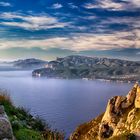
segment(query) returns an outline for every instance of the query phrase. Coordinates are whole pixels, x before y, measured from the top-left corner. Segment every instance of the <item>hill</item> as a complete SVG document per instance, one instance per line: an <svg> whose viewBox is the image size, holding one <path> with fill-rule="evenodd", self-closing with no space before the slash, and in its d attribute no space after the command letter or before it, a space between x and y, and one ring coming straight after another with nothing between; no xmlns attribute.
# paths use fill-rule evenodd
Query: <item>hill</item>
<svg viewBox="0 0 140 140"><path fill-rule="evenodd" d="M40 59L31 58L29 59L19 60L12 62L13 66L18 68L27 69L34 69L44 67L45 64L47 64L47 61L40 60Z"/></svg>
<svg viewBox="0 0 140 140"><path fill-rule="evenodd" d="M79 79L83 78L92 79L100 79L113 80L132 81L138 81L140 78L140 61L137 62L124 60L116 59L103 58L91 57L82 56L72 55L74 56L69 56L62 58L57 58L56 60L52 61L49 62L46 66L46 68L38 69L33 71L33 76L45 76L51 78L70 78Z"/></svg>

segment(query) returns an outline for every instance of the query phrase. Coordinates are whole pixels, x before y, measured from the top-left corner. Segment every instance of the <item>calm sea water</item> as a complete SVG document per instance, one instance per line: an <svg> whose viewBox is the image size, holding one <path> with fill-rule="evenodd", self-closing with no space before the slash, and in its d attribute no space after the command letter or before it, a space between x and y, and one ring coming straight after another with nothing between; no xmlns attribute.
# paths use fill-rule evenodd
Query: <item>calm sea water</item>
<svg viewBox="0 0 140 140"><path fill-rule="evenodd" d="M105 110L108 99L113 96L118 95L126 95L131 88L132 84L123 83L109 82L98 81L72 80L49 79L43 78L33 78L31 75L31 71L8 71L2 72L1 70L0 75L0 88L5 89L8 91L16 106L23 106L29 109L33 115L38 115L49 123L52 127L62 131L64 130L67 136L80 124L90 120L95 117L101 113Z"/></svg>

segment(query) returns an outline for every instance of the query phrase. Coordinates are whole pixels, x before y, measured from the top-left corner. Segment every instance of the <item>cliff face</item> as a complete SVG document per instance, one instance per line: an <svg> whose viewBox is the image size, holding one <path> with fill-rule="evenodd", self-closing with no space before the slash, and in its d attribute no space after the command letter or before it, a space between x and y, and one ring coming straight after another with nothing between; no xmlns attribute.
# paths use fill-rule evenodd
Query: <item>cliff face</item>
<svg viewBox="0 0 140 140"><path fill-rule="evenodd" d="M11 125L9 121L8 117L5 112L4 109L4 107L2 106L0 106L0 140L14 140L14 138Z"/></svg>
<svg viewBox="0 0 140 140"><path fill-rule="evenodd" d="M105 113L101 115L89 122L82 125L78 127L72 135L71 134L70 140L102 140L106 139L113 140L128 140L131 138L130 137L134 136L138 137L140 134L140 87L137 82L132 89L128 94L126 97L120 96L116 96L110 99L107 106Z"/></svg>

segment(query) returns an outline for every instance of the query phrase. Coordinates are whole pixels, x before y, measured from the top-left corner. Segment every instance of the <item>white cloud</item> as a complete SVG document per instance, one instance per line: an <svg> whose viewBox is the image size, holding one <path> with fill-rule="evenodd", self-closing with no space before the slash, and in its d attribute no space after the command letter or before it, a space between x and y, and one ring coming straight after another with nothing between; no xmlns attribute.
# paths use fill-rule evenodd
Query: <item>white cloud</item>
<svg viewBox="0 0 140 140"><path fill-rule="evenodd" d="M126 3L131 5L131 9L133 5L135 7L137 7L135 8L140 7L140 0L123 0L121 1L128 2Z"/></svg>
<svg viewBox="0 0 140 140"><path fill-rule="evenodd" d="M122 10L123 8L123 4L121 3L114 2L111 0L103 0L95 4L93 3L88 3L83 6L88 9L101 8L105 9L118 10Z"/></svg>
<svg viewBox="0 0 140 140"><path fill-rule="evenodd" d="M132 32L115 32L111 34L95 34L97 35L89 34L73 34L73 36L71 37L58 37L46 39L29 39L17 40L19 39L12 40L4 39L0 39L0 49L6 48L19 47L25 47L29 48L36 47L40 47L43 49L55 48L68 49L75 51L94 50L108 50L118 48L122 49L123 48L140 48L140 32L139 30L135 30Z"/></svg>
<svg viewBox="0 0 140 140"><path fill-rule="evenodd" d="M0 2L0 6L7 7L12 7L12 5L10 3L6 2Z"/></svg>
<svg viewBox="0 0 140 140"><path fill-rule="evenodd" d="M57 28L63 28L66 24L65 23L61 23L52 25L46 25L48 26L44 25L42 25L34 24L25 22L19 23L21 22L1 22L0 24L8 26L18 27L23 28L27 30L41 30L42 28L42 30L46 29Z"/></svg>
<svg viewBox="0 0 140 140"><path fill-rule="evenodd" d="M79 7L77 6L72 3L68 3L69 7L73 9L77 9Z"/></svg>
<svg viewBox="0 0 140 140"><path fill-rule="evenodd" d="M59 3L56 3L52 5L52 8L55 9L59 9L63 7L63 5Z"/></svg>
<svg viewBox="0 0 140 140"><path fill-rule="evenodd" d="M103 1L98 0L97 3L86 3L84 6L84 8L90 9L99 8L106 9L114 11L118 10L116 11L123 10L128 10L128 9L130 10L134 10L136 8L140 8L140 0L123 0L120 2L116 2L112 0L101 0Z"/></svg>
<svg viewBox="0 0 140 140"><path fill-rule="evenodd" d="M99 6L93 3L86 3L85 5L84 3L84 8L89 9L99 8Z"/></svg>
<svg viewBox="0 0 140 140"><path fill-rule="evenodd" d="M23 28L27 30L38 30L54 28L62 28L66 26L69 26L69 23L60 22L57 18L49 16L44 14L36 15L26 15L19 13L5 12L0 14L0 18L5 20L7 21L0 22L1 25L10 26L18 27ZM13 20L15 19L18 19L22 21L17 22Z"/></svg>
<svg viewBox="0 0 140 140"><path fill-rule="evenodd" d="M124 16L126 17L114 17L116 18L110 17L106 19L101 21L100 24L103 25L118 24L123 25L127 25L133 28L134 29L138 28L136 29L140 28L140 17L130 17Z"/></svg>
<svg viewBox="0 0 140 140"><path fill-rule="evenodd" d="M136 55L140 55L140 52L137 52Z"/></svg>

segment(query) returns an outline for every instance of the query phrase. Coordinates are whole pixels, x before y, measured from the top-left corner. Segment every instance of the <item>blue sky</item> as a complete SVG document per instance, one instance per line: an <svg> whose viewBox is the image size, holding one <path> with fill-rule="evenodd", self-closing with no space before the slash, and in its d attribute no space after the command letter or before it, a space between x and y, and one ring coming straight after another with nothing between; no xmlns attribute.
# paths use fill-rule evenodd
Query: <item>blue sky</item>
<svg viewBox="0 0 140 140"><path fill-rule="evenodd" d="M29 0L0 0L0 60L9 60L13 59L34 57L49 60L59 57L63 56L76 54L92 56L107 57L136 60L140 60L140 0L72 0Z"/></svg>

